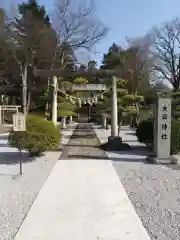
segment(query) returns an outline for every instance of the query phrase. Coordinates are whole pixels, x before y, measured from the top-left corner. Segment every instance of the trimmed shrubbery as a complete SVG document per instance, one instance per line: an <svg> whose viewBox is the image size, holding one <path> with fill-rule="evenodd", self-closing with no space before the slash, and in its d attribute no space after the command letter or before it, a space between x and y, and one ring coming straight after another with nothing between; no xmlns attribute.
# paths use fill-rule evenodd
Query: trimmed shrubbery
<svg viewBox="0 0 180 240"><path fill-rule="evenodd" d="M146 145L151 147L153 143L153 120L151 119L146 119L148 120L144 120L140 122L136 130L136 135L140 143L142 143L146 144Z"/></svg>
<svg viewBox="0 0 180 240"><path fill-rule="evenodd" d="M26 131L24 132L17 132L11 131L9 135L9 144L14 147L18 148L20 150L26 150L29 152L30 156L38 156L42 153L48 150L51 150L56 148L60 141L60 131L59 127L54 126L54 125L51 121L45 120L43 118L36 116L28 116L27 119L26 127Z"/></svg>
<svg viewBox="0 0 180 240"><path fill-rule="evenodd" d="M154 134L153 125L153 120L151 119L147 119L149 120L144 120L140 122L136 130L136 135L139 141L140 142L146 144L149 148L149 146L152 147L153 143L153 132ZM178 152L180 152L180 121L177 121L173 120L171 124L171 153L174 154Z"/></svg>
<svg viewBox="0 0 180 240"><path fill-rule="evenodd" d="M171 124L171 153L174 154L180 152L180 121L176 120L173 120Z"/></svg>

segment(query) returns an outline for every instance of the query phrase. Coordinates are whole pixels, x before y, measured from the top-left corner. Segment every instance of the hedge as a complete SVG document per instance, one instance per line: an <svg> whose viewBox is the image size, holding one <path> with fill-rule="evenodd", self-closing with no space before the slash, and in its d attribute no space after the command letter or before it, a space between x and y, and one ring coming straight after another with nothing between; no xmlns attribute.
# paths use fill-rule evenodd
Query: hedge
<svg viewBox="0 0 180 240"><path fill-rule="evenodd" d="M139 141L140 142L145 144L149 147L152 147L153 145L154 124L152 119L148 119L140 122L136 130L136 135ZM180 121L176 120L172 120L171 125L171 154L174 154L180 152Z"/></svg>
<svg viewBox="0 0 180 240"><path fill-rule="evenodd" d="M27 117L26 126L26 131L24 132L17 132L11 131L9 135L9 144L14 147L18 148L20 150L26 150L29 152L30 156L38 156L42 153L48 150L51 150L56 148L60 141L60 131L59 127L57 127L50 121L44 119L38 116L34 116L32 115Z"/></svg>

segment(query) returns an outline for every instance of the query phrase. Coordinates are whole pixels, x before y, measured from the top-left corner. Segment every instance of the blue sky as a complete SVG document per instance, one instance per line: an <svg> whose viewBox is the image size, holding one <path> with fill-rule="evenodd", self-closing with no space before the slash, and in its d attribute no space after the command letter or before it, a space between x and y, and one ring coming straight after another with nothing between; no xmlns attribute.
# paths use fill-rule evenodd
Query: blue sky
<svg viewBox="0 0 180 240"><path fill-rule="evenodd" d="M146 33L152 27L162 22L170 20L177 16L180 16L180 1L178 0L129 0L95 0L97 11L97 15L104 24L109 28L109 32L107 36L97 45L95 51L99 52L95 56L92 54L88 55L88 60L95 58L99 63L103 55L108 49L111 45L114 42L121 45L124 45L126 37L137 37L142 35ZM53 8L54 0L38 0L39 4L44 4L49 11ZM7 2L15 4L23 1L19 0L0 0L7 4Z"/></svg>

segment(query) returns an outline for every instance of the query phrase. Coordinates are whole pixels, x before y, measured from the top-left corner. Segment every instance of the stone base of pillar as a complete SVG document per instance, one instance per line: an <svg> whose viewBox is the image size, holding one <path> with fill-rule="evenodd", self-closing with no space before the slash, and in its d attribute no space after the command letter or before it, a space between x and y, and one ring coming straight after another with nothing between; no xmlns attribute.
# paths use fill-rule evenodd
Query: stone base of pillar
<svg viewBox="0 0 180 240"><path fill-rule="evenodd" d="M108 142L102 145L101 144L102 149L104 149L106 151L124 151L131 150L131 146L129 144L125 143L122 142L122 138L118 136L114 137L110 136L109 138L108 136Z"/></svg>
<svg viewBox="0 0 180 240"><path fill-rule="evenodd" d="M108 138L108 147L111 149L115 149L113 150L119 149L122 143L122 138L118 136L114 137L110 136Z"/></svg>
<svg viewBox="0 0 180 240"><path fill-rule="evenodd" d="M168 164L176 164L177 162L178 161L174 158L172 157L174 156L170 156L166 158L160 158L154 155L155 154L151 154L146 157L146 161L153 164L165 164L163 165Z"/></svg>

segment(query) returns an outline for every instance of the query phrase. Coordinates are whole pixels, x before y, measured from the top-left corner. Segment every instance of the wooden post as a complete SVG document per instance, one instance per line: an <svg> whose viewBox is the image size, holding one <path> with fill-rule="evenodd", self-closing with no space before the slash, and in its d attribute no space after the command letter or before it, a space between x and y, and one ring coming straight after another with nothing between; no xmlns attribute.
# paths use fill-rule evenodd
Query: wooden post
<svg viewBox="0 0 180 240"><path fill-rule="evenodd" d="M52 120L55 125L57 125L57 78L55 75L53 78L53 91L52 106Z"/></svg>

